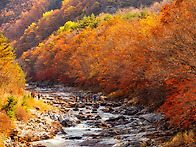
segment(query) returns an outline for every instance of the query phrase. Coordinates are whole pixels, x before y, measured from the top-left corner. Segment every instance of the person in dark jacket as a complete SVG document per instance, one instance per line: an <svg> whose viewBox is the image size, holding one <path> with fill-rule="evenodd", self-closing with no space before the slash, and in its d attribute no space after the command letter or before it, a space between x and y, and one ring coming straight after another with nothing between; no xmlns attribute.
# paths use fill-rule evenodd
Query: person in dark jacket
<svg viewBox="0 0 196 147"><path fill-rule="evenodd" d="M40 98L40 94L38 94L38 101Z"/></svg>
<svg viewBox="0 0 196 147"><path fill-rule="evenodd" d="M96 99L97 95L95 93L93 96L94 102L96 102Z"/></svg>

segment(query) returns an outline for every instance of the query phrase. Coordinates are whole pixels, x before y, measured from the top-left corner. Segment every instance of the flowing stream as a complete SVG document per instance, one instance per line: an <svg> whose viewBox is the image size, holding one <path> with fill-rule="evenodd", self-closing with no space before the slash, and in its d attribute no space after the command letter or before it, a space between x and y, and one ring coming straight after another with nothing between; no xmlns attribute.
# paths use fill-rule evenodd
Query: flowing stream
<svg viewBox="0 0 196 147"><path fill-rule="evenodd" d="M101 101L93 102L75 102L74 97L82 92L75 88L65 87L58 85L51 87L47 87L43 88L37 87L31 85L27 85L27 90L41 95L41 99L47 103L49 103L63 110L66 110L66 113L62 114L57 114L53 115L52 119L60 122L64 126L63 129L67 134L58 133L53 139L38 141L31 143L34 145L41 144L47 147L80 147L78 146L92 147L96 146L98 147L105 146L103 147L122 146L131 146L138 147L144 144L151 146L152 145L156 145L156 138L152 138L154 134L159 133L163 134L163 132L156 126L158 121L162 118L162 115L158 113L149 113L145 108L134 107L126 108L125 104L119 103L113 106L113 102L105 102ZM67 103L71 105L61 105ZM65 125L68 121L70 123Z"/></svg>

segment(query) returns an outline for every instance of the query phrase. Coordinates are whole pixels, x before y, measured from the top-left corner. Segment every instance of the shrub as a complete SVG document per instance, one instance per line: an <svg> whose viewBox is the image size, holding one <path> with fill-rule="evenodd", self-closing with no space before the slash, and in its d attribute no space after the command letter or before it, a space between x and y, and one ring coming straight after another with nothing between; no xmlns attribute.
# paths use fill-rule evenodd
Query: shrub
<svg viewBox="0 0 196 147"><path fill-rule="evenodd" d="M185 145L190 144L196 141L195 139L195 135L194 135L193 131L188 131L190 132L178 133L173 139L172 137L171 141L167 142L162 146L165 147L172 147L187 146Z"/></svg>
<svg viewBox="0 0 196 147"><path fill-rule="evenodd" d="M25 110L21 108L17 108L15 111L15 116L18 121L20 121L27 122L28 118L28 114Z"/></svg>
<svg viewBox="0 0 196 147"><path fill-rule="evenodd" d="M9 98L8 96L7 103L8 104L4 105L3 110L5 110L7 115L12 119L14 116L15 112L14 111L16 108L15 107L17 103L17 100L12 96L10 96Z"/></svg>
<svg viewBox="0 0 196 147"><path fill-rule="evenodd" d="M24 106L28 106L29 105L28 102L29 97L25 95L23 97L23 101L21 105Z"/></svg>
<svg viewBox="0 0 196 147"><path fill-rule="evenodd" d="M3 134L8 136L10 132L12 125L11 124L11 120L9 116L8 116L4 113L0 112L0 134Z"/></svg>

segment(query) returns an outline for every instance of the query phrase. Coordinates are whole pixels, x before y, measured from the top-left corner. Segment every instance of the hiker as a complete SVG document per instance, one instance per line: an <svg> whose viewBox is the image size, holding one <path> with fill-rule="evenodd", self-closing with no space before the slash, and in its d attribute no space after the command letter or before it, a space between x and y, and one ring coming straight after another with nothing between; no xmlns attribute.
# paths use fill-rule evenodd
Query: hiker
<svg viewBox="0 0 196 147"><path fill-rule="evenodd" d="M93 102L91 100L91 96L90 93L87 97L88 101L91 102Z"/></svg>
<svg viewBox="0 0 196 147"><path fill-rule="evenodd" d="M86 102L88 102L88 96L86 94L85 99L86 97Z"/></svg>
<svg viewBox="0 0 196 147"><path fill-rule="evenodd" d="M40 94L38 94L38 101L41 97Z"/></svg>
<svg viewBox="0 0 196 147"><path fill-rule="evenodd" d="M124 97L124 103L128 102L127 101L126 97L125 99Z"/></svg>
<svg viewBox="0 0 196 147"><path fill-rule="evenodd" d="M31 97L33 97L33 92L31 92Z"/></svg>
<svg viewBox="0 0 196 147"><path fill-rule="evenodd" d="M81 96L81 102L83 102L84 98L84 96Z"/></svg>
<svg viewBox="0 0 196 147"><path fill-rule="evenodd" d="M87 102L88 101L88 97L86 93L84 96L84 101Z"/></svg>
<svg viewBox="0 0 196 147"><path fill-rule="evenodd" d="M77 96L75 96L75 102L77 102Z"/></svg>
<svg viewBox="0 0 196 147"><path fill-rule="evenodd" d="M82 101L82 97L80 93L79 96L79 101Z"/></svg>
<svg viewBox="0 0 196 147"><path fill-rule="evenodd" d="M94 102L96 102L96 97L97 97L95 93L93 96Z"/></svg>
<svg viewBox="0 0 196 147"><path fill-rule="evenodd" d="M31 96L34 98L35 97L35 93L31 92Z"/></svg>

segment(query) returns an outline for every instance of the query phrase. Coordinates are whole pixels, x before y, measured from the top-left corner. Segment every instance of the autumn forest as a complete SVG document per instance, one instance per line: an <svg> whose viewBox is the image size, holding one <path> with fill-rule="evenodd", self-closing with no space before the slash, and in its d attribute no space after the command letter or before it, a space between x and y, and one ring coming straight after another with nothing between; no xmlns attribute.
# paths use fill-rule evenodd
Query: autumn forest
<svg viewBox="0 0 196 147"><path fill-rule="evenodd" d="M0 33L2 33L0 37L0 94L15 93L19 94L24 87L26 78L26 82L43 82L47 81L48 84L62 84L89 89L96 92L101 91L111 99L119 101L136 99L135 104L147 107L152 111L163 112L171 127L176 127L179 131L190 130L195 131L196 119L196 10L196 0L178 0L174 1L148 0L66 0L9 0L11 1L0 0Z"/></svg>

